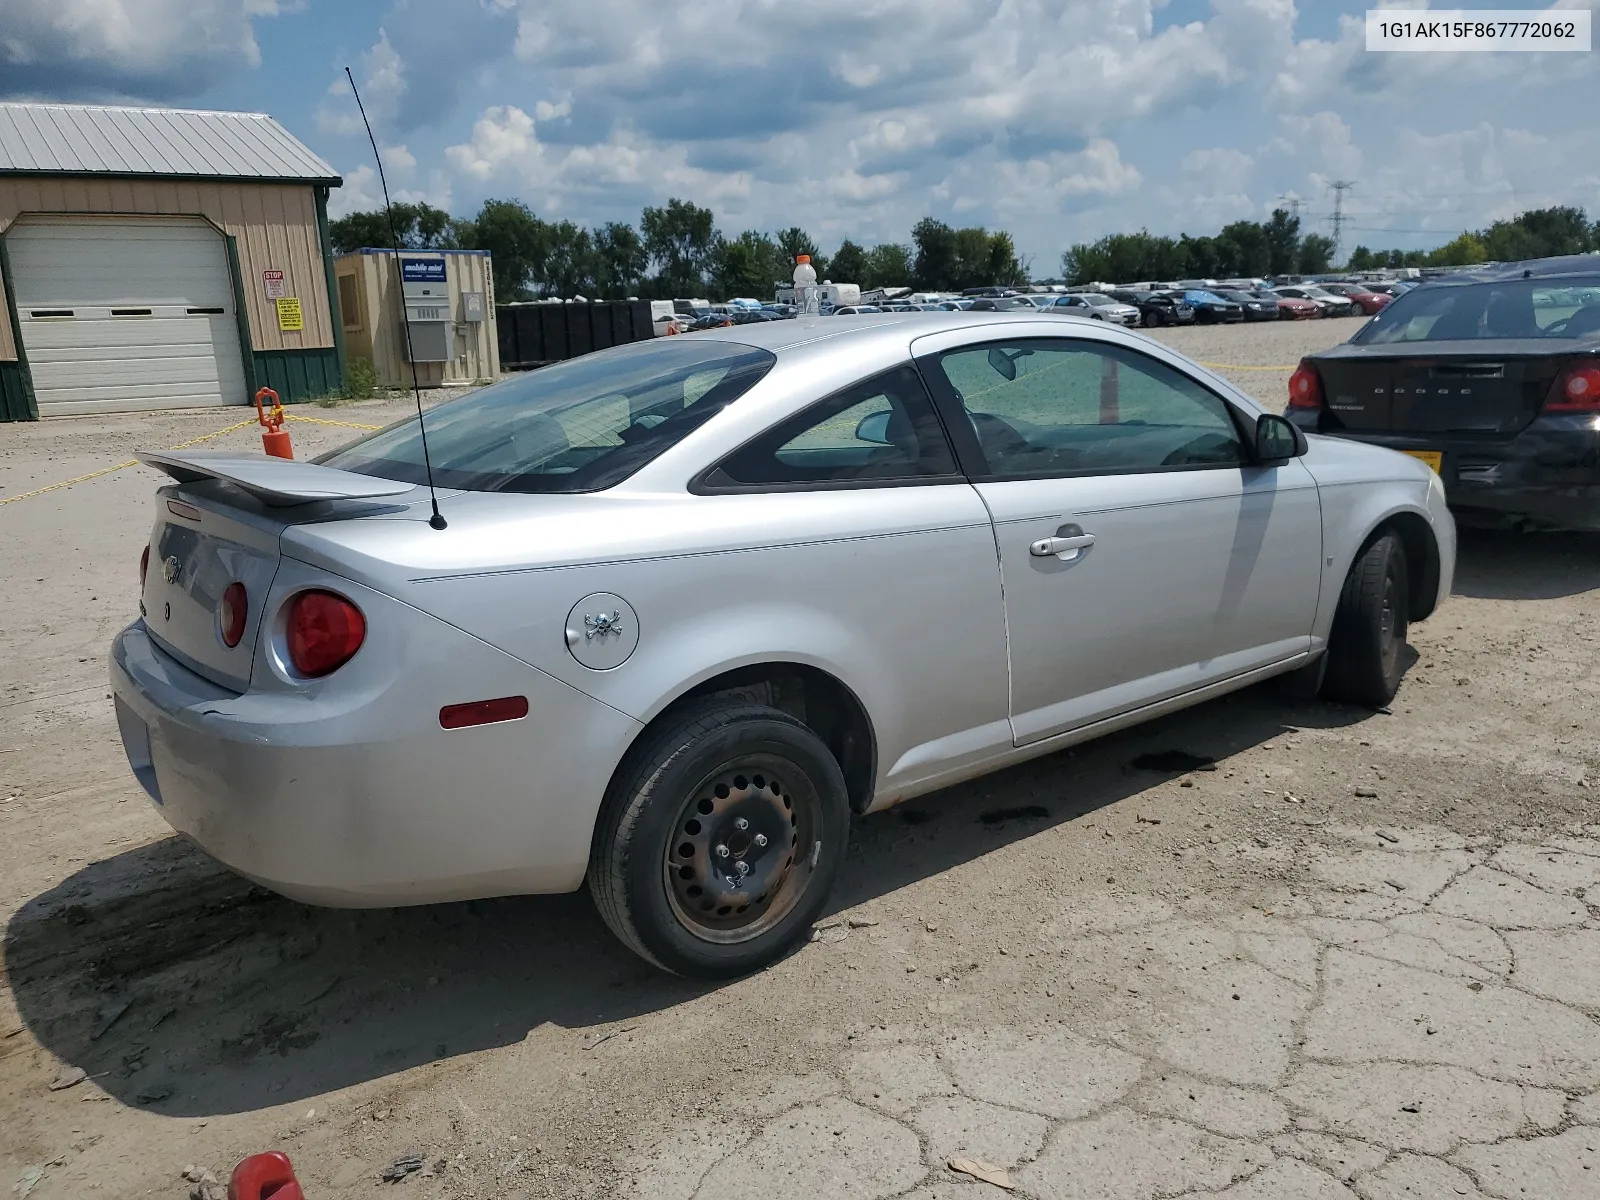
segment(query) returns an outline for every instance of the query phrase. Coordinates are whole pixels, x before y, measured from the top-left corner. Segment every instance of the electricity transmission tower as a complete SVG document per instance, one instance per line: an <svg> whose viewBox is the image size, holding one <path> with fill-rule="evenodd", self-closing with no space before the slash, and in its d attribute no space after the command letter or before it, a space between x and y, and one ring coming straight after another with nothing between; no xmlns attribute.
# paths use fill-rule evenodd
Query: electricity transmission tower
<svg viewBox="0 0 1600 1200"><path fill-rule="evenodd" d="M1286 195L1276 198L1279 206L1287 208L1296 220L1300 218L1301 209L1305 202L1297 196L1291 197Z"/></svg>
<svg viewBox="0 0 1600 1200"><path fill-rule="evenodd" d="M1332 257L1335 262L1339 260L1342 241L1342 233L1344 224L1347 219L1342 212L1342 202L1344 193L1355 186L1354 181L1344 180L1336 180L1329 185L1334 193L1333 212L1329 219L1332 227L1333 252Z"/></svg>

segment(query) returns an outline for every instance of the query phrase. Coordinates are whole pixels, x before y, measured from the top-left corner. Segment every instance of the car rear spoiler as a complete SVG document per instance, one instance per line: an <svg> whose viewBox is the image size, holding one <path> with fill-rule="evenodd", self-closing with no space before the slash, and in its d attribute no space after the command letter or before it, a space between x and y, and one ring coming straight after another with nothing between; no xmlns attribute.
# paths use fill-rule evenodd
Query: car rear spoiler
<svg viewBox="0 0 1600 1200"><path fill-rule="evenodd" d="M137 461L157 469L181 483L192 483L207 479L219 479L239 487L270 506L285 507L320 501L346 499L361 500L398 495L410 491L415 484L353 473L309 463L227 451L135 451Z"/></svg>

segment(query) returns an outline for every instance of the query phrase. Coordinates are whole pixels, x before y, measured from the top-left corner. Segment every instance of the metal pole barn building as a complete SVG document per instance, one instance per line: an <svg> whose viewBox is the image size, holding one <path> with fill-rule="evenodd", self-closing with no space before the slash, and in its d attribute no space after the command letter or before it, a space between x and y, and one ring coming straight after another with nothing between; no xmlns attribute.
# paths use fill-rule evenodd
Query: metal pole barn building
<svg viewBox="0 0 1600 1200"><path fill-rule="evenodd" d="M343 182L332 167L265 114L4 102L0 107L0 269L6 309L0 318L0 420L27 420L45 416L249 403L258 386L271 386L286 403L339 391L343 383L344 351L335 295L327 213L328 191Z"/></svg>

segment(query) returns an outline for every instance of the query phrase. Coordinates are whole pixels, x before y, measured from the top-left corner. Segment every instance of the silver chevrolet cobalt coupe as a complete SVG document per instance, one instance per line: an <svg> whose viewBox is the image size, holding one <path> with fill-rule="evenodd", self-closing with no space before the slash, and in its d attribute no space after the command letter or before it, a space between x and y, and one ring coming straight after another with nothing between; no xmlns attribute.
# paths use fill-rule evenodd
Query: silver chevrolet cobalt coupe
<svg viewBox="0 0 1600 1200"><path fill-rule="evenodd" d="M716 978L760 968L804 937L823 906L845 851L850 818L1279 675L1344 701L1382 706L1400 684L1407 624L1427 617L1451 588L1456 539L1438 479L1422 462L1382 448L1311 437L1164 346L1102 322L1022 314L913 313L747 325L621 347L515 377L428 412L425 433L445 528L432 526L419 419L412 417L309 464L225 453L143 453L168 475L144 561L140 618L116 638L110 662L121 734L132 769L168 823L236 871L288 896L323 906L386 906L589 887L604 919L639 955L672 972Z"/></svg>

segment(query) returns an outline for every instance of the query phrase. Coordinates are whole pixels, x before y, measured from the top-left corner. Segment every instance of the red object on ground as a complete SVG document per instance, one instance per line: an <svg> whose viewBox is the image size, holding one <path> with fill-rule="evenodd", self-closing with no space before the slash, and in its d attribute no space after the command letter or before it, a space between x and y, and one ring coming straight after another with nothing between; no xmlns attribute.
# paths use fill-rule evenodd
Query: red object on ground
<svg viewBox="0 0 1600 1200"><path fill-rule="evenodd" d="M262 436L264 451L267 455L292 460L293 456L290 434L282 428L284 420L284 410L277 393L271 388L263 387L255 395L255 402L258 412L258 422L264 427ZM271 413L265 411L262 400L269 396L272 403Z"/></svg>
<svg viewBox="0 0 1600 1200"><path fill-rule="evenodd" d="M231 1175L228 1190L229 1200L304 1200L303 1192L295 1176L289 1159L283 1152L272 1151L250 1156L238 1164Z"/></svg>

